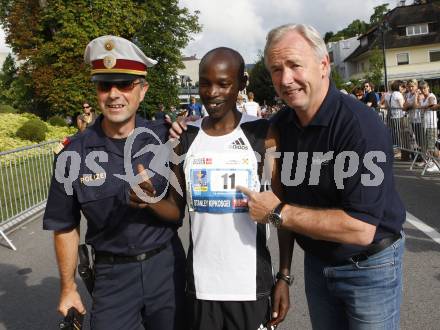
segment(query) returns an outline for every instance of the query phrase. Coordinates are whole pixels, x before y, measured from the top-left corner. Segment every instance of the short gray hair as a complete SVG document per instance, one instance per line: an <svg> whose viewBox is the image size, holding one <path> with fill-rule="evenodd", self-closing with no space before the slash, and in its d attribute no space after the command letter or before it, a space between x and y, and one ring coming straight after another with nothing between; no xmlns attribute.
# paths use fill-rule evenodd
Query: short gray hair
<svg viewBox="0 0 440 330"><path fill-rule="evenodd" d="M264 61L267 68L267 64L268 52L270 48L273 44L281 39L286 33L291 32L296 32L300 34L309 44L315 52L317 58L320 60L326 56L328 56L328 52L324 41L318 31L312 26L304 24L287 24L275 28L270 31L267 36L266 40L266 44L264 50Z"/></svg>

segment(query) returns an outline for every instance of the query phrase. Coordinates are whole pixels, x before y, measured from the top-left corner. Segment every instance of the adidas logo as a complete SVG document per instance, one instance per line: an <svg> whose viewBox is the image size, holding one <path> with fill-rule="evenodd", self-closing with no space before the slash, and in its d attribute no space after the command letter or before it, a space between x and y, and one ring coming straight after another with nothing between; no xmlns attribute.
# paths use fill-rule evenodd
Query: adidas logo
<svg viewBox="0 0 440 330"><path fill-rule="evenodd" d="M232 142L232 143L229 147L229 148L239 150L248 150L248 147L242 139L243 138L240 138L236 140Z"/></svg>

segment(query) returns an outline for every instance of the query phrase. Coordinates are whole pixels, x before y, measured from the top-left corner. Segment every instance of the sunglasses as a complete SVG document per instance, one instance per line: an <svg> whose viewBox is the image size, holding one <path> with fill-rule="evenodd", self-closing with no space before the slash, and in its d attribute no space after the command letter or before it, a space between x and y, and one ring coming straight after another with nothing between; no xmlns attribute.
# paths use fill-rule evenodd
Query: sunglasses
<svg viewBox="0 0 440 330"><path fill-rule="evenodd" d="M120 92L128 92L132 91L135 87L136 85L141 84L141 81L136 81L138 82L133 81L129 81L109 82L100 81L96 83L97 90L101 92L109 92L112 88L113 86L117 88Z"/></svg>
<svg viewBox="0 0 440 330"><path fill-rule="evenodd" d="M88 105L89 106L83 106L83 109L87 109L92 107Z"/></svg>

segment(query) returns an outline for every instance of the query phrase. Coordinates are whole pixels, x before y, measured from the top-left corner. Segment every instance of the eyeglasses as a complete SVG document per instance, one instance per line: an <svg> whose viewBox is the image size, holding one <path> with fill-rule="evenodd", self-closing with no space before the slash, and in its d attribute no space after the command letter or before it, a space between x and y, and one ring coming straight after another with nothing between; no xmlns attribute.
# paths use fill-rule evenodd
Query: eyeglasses
<svg viewBox="0 0 440 330"><path fill-rule="evenodd" d="M112 88L113 86L117 88L120 92L128 92L132 91L135 87L137 85L142 83L141 81L137 81L137 82L133 81L129 81L109 82L100 81L96 83L97 90L101 92L109 92Z"/></svg>
<svg viewBox="0 0 440 330"><path fill-rule="evenodd" d="M363 94L356 94L357 97L363 97Z"/></svg>

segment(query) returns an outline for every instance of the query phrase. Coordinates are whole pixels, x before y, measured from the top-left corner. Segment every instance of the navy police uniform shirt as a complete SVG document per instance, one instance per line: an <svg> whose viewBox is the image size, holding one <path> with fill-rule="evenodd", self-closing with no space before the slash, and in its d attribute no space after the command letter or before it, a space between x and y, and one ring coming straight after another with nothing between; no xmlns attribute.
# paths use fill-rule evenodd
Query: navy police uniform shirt
<svg viewBox="0 0 440 330"><path fill-rule="evenodd" d="M63 153L75 151L80 157L79 174L71 165L73 157L69 159L64 169L66 176L73 175L73 194L68 195L63 184L52 177L46 209L43 221L43 228L47 230L61 231L73 229L79 225L82 211L87 221L86 243L91 244L96 251L107 252L122 255L136 255L157 247L169 241L176 233L178 224L165 222L146 209L136 209L128 206L128 199L129 183L113 174L126 174L124 166L124 140L109 139L104 133L101 127L102 116L100 116L93 125L82 133L72 138L71 143L56 157L55 164ZM147 169L154 157L154 153L150 151L137 157L132 157L144 147L150 145L158 146L166 140L169 131L163 122L147 121L137 115L136 120L136 127L145 127L156 133L156 138L152 134L144 133L138 134L133 143L130 162L133 170L133 176L137 174L136 166L140 163ZM104 151L108 156L108 160L92 157L101 168L95 173L90 169L90 160L85 157L92 152ZM168 178L155 173L151 179L159 196L167 187Z"/></svg>
<svg viewBox="0 0 440 330"><path fill-rule="evenodd" d="M285 107L272 120L280 132L281 172L285 202L302 206L329 209L334 208L343 210L352 217L378 227L373 241L399 233L406 216L405 208L395 188L393 173L393 151L389 132L372 109L351 97L340 93L332 83L319 111L307 126L302 127L294 110ZM365 247L316 240L297 234L297 241L305 250L327 261L339 261L360 253ZM356 173L341 182L338 178L341 169L335 165L335 159L344 151L353 151L358 155L359 163ZM372 158L373 165L367 161L369 151L380 151L387 160L380 163L377 158ZM322 163L319 176L311 175L312 164ZM379 178L380 185L370 186L363 184L361 180L370 181ZM345 171L349 170L348 156L342 166ZM328 151L333 151L333 157L323 157ZM380 180L381 172L384 180Z"/></svg>

